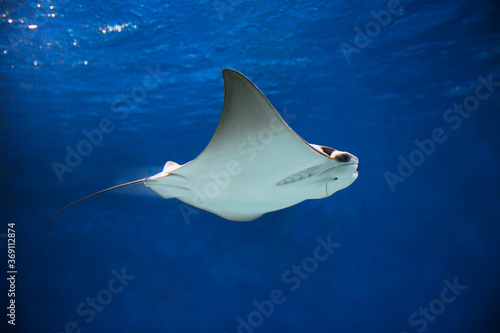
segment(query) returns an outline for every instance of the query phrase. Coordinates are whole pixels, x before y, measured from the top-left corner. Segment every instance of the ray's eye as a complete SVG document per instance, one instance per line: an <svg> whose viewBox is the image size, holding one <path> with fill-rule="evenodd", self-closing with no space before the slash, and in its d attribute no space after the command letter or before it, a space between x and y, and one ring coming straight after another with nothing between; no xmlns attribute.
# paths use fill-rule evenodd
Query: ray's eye
<svg viewBox="0 0 500 333"><path fill-rule="evenodd" d="M321 148L325 154L327 154L328 156L332 156L331 155L335 150L335 149L328 147L323 146L322 148L321 146Z"/></svg>
<svg viewBox="0 0 500 333"><path fill-rule="evenodd" d="M339 162L344 162L342 163L349 162L351 158L349 154L345 153L343 154L337 155L334 159Z"/></svg>

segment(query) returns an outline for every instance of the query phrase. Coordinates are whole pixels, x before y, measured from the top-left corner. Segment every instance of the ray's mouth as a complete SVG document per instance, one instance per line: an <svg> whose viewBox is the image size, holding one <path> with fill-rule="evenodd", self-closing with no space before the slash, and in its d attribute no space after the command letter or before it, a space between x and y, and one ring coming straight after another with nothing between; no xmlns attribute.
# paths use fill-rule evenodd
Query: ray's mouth
<svg viewBox="0 0 500 333"><path fill-rule="evenodd" d="M354 163L346 163L336 166L330 169L332 169L342 167L355 166L355 169L359 168L358 167L358 163L356 162L352 162Z"/></svg>
<svg viewBox="0 0 500 333"><path fill-rule="evenodd" d="M355 175L356 179L358 177L359 173L357 170L358 166L358 163L355 162L351 163L347 163L337 166L331 169L333 169L341 167L353 167L354 169L352 174ZM338 179L337 177L333 180L337 180Z"/></svg>
<svg viewBox="0 0 500 333"><path fill-rule="evenodd" d="M357 172L358 164L359 163L354 162L352 163L347 163L332 167L327 169L320 173L320 175L324 174L331 170L333 170L337 168L346 167L350 167L354 166L354 170L353 174L358 175L358 170ZM338 180L338 177L336 177L332 180L334 181Z"/></svg>

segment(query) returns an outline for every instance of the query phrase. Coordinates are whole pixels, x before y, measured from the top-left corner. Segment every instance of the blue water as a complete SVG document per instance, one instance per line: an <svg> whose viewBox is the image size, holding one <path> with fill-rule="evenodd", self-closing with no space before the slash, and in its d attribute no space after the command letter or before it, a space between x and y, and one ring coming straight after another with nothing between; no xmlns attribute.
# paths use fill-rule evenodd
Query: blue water
<svg viewBox="0 0 500 333"><path fill-rule="evenodd" d="M497 1L274 1L228 0L212 1L59 1L1 2L0 74L1 78L0 150L2 287L0 294L2 332L426 332L497 332L499 322L500 150L500 45L499 6ZM71 208L53 220L48 244L44 243L47 219L63 206L97 190L158 173L168 159L183 164L199 155L215 131L223 105L223 68L233 68L247 75L265 94L293 129L307 141L351 152L360 159L358 179L352 185L326 199L310 201L266 215L250 223L231 222L204 211L188 209L175 199L165 200L141 185L101 195ZM15 223L15 297L7 296L7 223ZM15 299L15 326L8 324L7 305ZM68 149L84 151L84 157L67 161ZM84 133L102 133L90 145ZM321 242L334 245L317 248Z"/></svg>

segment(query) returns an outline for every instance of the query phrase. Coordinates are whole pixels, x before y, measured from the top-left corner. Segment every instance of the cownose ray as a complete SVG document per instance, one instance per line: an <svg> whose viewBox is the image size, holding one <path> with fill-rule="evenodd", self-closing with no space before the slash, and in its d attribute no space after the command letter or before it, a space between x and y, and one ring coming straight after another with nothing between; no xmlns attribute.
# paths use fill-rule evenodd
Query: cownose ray
<svg viewBox="0 0 500 333"><path fill-rule="evenodd" d="M77 203L96 195L113 189L138 183L142 183L166 199L176 198L188 204L234 221L251 221L266 213L292 206L305 200L325 198L353 183L357 177L358 158L348 153L328 147L308 143L292 130L276 111L261 91L244 75L234 70L224 68L223 73L225 94L222 114L217 128L211 140L198 157L182 166L169 160L161 172L153 176L119 185L97 192L66 206L53 215L48 221L47 237L51 220L59 213Z"/></svg>

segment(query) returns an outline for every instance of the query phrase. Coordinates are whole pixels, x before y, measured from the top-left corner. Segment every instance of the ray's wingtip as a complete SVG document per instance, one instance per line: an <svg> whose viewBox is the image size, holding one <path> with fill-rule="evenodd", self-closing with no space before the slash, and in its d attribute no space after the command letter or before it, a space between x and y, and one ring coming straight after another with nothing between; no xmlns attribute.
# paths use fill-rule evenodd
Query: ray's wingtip
<svg viewBox="0 0 500 333"><path fill-rule="evenodd" d="M228 68L226 68L222 70L222 75L224 78L227 74L228 75L234 74L244 76L242 73L234 69Z"/></svg>

